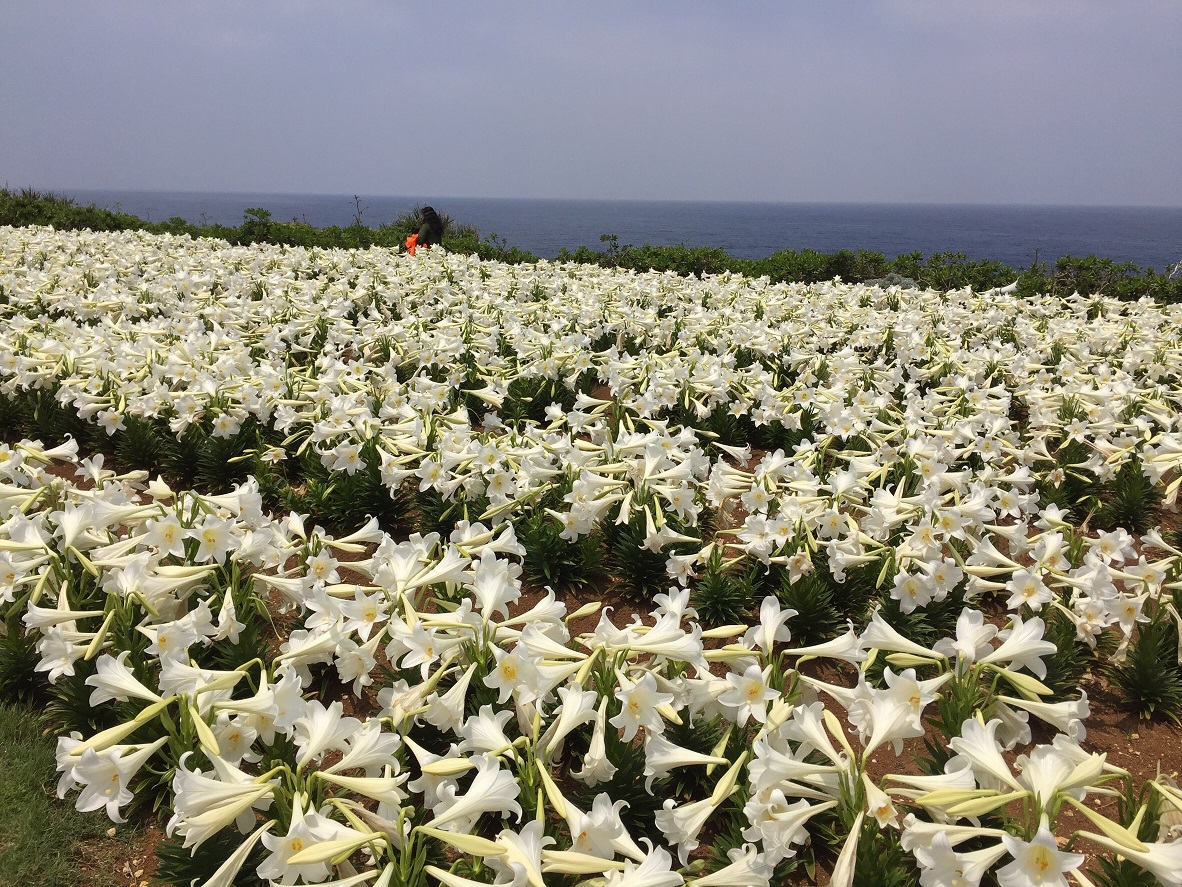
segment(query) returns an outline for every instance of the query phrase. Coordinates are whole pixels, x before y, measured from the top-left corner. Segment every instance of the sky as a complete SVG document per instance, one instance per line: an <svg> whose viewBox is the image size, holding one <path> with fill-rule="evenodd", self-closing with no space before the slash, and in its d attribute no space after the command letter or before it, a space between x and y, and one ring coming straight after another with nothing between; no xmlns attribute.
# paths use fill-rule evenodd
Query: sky
<svg viewBox="0 0 1182 887"><path fill-rule="evenodd" d="M603 199L1143 205L1182 206L1182 3L1173 0L777 0L581 2L333 0L167 3L156 0L0 0L0 184L53 190L86 189Z"/></svg>

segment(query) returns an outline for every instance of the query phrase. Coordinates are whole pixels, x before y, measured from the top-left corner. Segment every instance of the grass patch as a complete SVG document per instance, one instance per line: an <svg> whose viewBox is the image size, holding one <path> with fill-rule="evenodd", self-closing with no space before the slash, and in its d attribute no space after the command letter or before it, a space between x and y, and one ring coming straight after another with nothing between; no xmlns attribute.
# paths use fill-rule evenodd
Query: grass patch
<svg viewBox="0 0 1182 887"><path fill-rule="evenodd" d="M95 881L81 871L77 843L104 834L111 824L101 815L79 814L72 805L55 797L56 775L54 741L41 735L35 715L29 708L0 703L0 884L29 887L76 887L85 884L114 884L112 880L102 877Z"/></svg>

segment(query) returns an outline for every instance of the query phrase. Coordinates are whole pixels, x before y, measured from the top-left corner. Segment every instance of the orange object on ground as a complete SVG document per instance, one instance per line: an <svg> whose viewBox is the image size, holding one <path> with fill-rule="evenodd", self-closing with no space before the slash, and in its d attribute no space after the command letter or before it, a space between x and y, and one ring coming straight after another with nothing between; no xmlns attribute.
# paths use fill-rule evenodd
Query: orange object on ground
<svg viewBox="0 0 1182 887"><path fill-rule="evenodd" d="M415 256L418 235L417 232L409 236L406 241L406 246L408 251L411 256Z"/></svg>

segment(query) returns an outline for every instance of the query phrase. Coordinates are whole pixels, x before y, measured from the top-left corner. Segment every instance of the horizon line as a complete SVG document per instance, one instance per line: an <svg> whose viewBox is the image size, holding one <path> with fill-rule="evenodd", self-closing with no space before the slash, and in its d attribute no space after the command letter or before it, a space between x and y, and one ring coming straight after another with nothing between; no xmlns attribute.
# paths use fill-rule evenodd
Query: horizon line
<svg viewBox="0 0 1182 887"><path fill-rule="evenodd" d="M854 200L850 199L810 200L767 199L753 200L726 198L668 198L537 196L479 196L452 194L425 195L320 191L200 190L168 188L92 187L61 187L13 186L4 184L9 191L18 191L25 187L72 199L71 191L90 193L184 194L188 195L251 196L378 199L502 201L667 204L777 205L822 206L838 205L857 206L914 206L1073 209L1133 209L1182 210L1182 205L1173 204L1115 203L1088 203L981 201L960 200L946 201L918 200Z"/></svg>

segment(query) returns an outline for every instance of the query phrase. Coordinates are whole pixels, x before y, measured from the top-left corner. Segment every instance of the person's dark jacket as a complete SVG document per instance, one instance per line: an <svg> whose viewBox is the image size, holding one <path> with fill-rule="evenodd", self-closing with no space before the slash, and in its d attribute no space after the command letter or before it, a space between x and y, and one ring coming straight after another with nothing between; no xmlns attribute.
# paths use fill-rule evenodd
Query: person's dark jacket
<svg viewBox="0 0 1182 887"><path fill-rule="evenodd" d="M431 206L424 206L420 211L420 225L416 242L417 246L427 246L441 244L443 231L443 224L441 218Z"/></svg>

